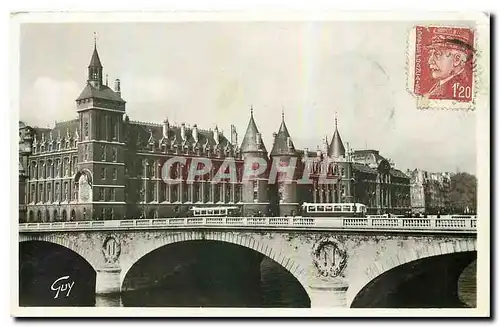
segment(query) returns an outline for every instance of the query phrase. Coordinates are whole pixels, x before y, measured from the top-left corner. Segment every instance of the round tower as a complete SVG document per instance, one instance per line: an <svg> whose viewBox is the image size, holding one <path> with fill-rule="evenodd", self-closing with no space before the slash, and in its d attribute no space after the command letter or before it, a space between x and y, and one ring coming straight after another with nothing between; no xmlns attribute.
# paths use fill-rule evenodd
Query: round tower
<svg viewBox="0 0 500 327"><path fill-rule="evenodd" d="M253 113L253 108L251 108L251 114L247 129L241 144L240 150L244 161L244 169L242 179L242 191L243 215L248 216L269 215L269 210L268 173L268 165L269 161L268 154L259 131L254 120Z"/></svg>
<svg viewBox="0 0 500 327"><path fill-rule="evenodd" d="M276 194L276 199L275 204L278 210L279 216L288 216L298 214L299 205L297 197L297 180L295 175L297 163L298 155L284 120L284 113L282 113L282 121L278 132L273 134L274 138L272 150L270 154L271 160L271 178L275 185L271 189L275 188Z"/></svg>

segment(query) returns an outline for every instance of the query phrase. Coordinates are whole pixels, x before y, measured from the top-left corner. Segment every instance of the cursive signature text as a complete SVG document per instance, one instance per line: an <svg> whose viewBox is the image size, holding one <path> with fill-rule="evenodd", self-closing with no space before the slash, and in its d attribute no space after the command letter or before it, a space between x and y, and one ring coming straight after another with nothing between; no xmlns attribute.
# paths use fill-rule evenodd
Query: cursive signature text
<svg viewBox="0 0 500 327"><path fill-rule="evenodd" d="M55 280L51 286L51 290L55 292L56 292L54 298L55 299L59 297L60 292L67 292L65 297L68 297L75 282L73 281L69 281L70 276L64 276Z"/></svg>

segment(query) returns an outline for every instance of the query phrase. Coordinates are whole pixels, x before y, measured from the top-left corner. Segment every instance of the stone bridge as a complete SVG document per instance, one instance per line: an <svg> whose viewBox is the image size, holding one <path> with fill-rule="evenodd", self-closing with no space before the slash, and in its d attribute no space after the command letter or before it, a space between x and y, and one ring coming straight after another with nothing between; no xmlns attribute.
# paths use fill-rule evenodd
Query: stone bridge
<svg viewBox="0 0 500 327"><path fill-rule="evenodd" d="M476 258L476 242L475 219L457 219L359 218L242 217L175 218L109 221L96 221L20 224L20 242L46 242L56 244L71 250L86 260L96 273L96 294L119 292L125 289L124 283L132 267L144 257L156 250L178 243L193 241L216 241L224 244L231 243L257 252L271 259L289 272L300 284L308 295L312 307L346 307L369 306L373 299L391 292L391 288L418 272L432 271L434 284L425 286L431 289L446 287L446 292L456 293L457 279L465 267ZM443 278L438 277L438 270L447 272Z"/></svg>

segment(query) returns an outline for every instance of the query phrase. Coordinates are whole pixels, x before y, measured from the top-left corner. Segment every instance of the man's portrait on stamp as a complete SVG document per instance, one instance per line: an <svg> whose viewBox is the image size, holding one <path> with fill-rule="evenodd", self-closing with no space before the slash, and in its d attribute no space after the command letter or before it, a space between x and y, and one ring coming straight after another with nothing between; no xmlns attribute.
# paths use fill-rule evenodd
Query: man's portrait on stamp
<svg viewBox="0 0 500 327"><path fill-rule="evenodd" d="M472 101L473 95L473 77L472 68L474 35L472 30L468 28L442 27L436 27L416 26L416 52L417 58L415 66L415 93L430 99L451 100L466 102Z"/></svg>

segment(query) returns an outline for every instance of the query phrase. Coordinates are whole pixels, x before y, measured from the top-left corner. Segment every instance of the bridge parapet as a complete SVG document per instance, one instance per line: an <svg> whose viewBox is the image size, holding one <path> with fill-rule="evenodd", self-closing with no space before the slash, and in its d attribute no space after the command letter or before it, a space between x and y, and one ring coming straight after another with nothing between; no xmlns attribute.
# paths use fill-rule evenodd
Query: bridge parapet
<svg viewBox="0 0 500 327"><path fill-rule="evenodd" d="M406 232L435 232L476 233L476 218L470 218L396 218L376 218L370 217L364 218L342 217L187 217L181 218L134 219L126 220L87 221L39 223L19 223L19 232L26 232L84 230L117 230L140 229L166 229L189 228L224 228L245 229L249 228L262 229L292 229L351 230L372 230Z"/></svg>

